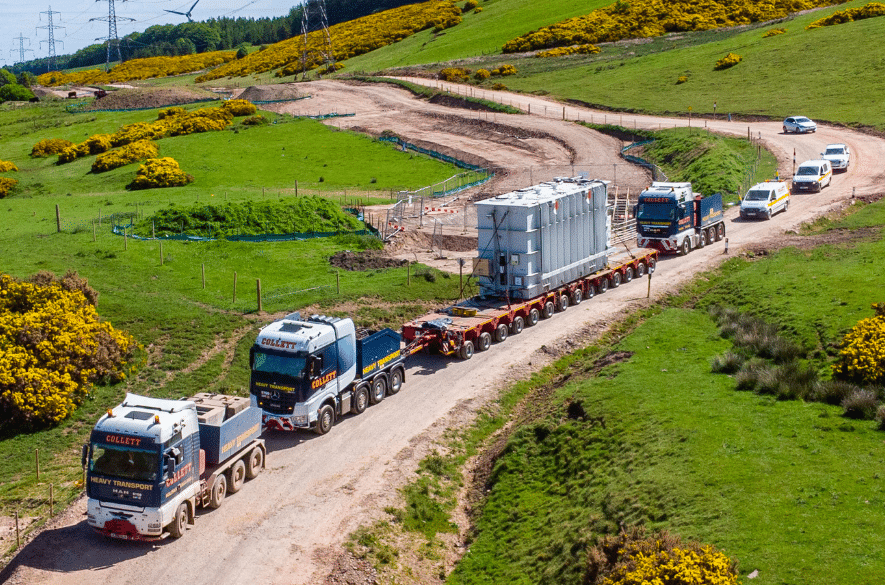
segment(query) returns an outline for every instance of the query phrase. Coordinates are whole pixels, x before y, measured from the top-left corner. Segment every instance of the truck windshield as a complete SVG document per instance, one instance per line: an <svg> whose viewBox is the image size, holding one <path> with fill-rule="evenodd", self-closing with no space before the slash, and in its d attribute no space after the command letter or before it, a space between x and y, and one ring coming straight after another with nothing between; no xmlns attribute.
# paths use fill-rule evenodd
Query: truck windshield
<svg viewBox="0 0 885 585"><path fill-rule="evenodd" d="M293 378L299 378L303 376L306 368L306 354L291 354L283 355L267 353L256 351L253 358L253 370L256 371L284 375Z"/></svg>
<svg viewBox="0 0 885 585"><path fill-rule="evenodd" d="M815 176L819 175L818 167L804 166L799 168L796 175L805 176Z"/></svg>
<svg viewBox="0 0 885 585"><path fill-rule="evenodd" d="M767 201L769 197L769 191L759 190L750 190L747 194L744 201Z"/></svg>
<svg viewBox="0 0 885 585"><path fill-rule="evenodd" d="M660 203L644 203L640 202L638 206L637 215L638 220L643 221L657 220L660 221L673 221L676 217L676 209L675 205Z"/></svg>
<svg viewBox="0 0 885 585"><path fill-rule="evenodd" d="M89 469L91 473L104 476L149 482L154 482L157 478L157 474L159 466L159 452L143 449L135 449L111 445L99 444L93 444L91 458L89 462Z"/></svg>

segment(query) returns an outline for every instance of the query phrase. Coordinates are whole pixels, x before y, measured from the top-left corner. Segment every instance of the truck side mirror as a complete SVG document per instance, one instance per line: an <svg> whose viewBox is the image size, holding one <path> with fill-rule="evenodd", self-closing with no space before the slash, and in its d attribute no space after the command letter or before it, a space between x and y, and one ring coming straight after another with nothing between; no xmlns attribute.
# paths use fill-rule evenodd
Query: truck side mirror
<svg viewBox="0 0 885 585"><path fill-rule="evenodd" d="M169 477L173 475L175 468L176 463L174 457L170 454L165 455L164 472L164 476Z"/></svg>
<svg viewBox="0 0 885 585"><path fill-rule="evenodd" d="M89 445L83 443L81 453L81 467L85 468L87 463L89 450Z"/></svg>

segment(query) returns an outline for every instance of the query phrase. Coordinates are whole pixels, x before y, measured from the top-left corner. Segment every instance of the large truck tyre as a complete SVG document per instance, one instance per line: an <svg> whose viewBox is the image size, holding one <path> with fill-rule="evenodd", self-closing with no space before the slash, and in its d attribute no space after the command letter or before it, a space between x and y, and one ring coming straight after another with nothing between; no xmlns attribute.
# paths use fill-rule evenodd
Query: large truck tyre
<svg viewBox="0 0 885 585"><path fill-rule="evenodd" d="M178 508L172 523L168 527L170 535L175 538L179 538L184 535L188 521L188 507L186 502L182 502Z"/></svg>
<svg viewBox="0 0 885 585"><path fill-rule="evenodd" d="M381 402L385 398L387 387L387 383L384 376L378 376L373 380L370 395L370 401L373 405Z"/></svg>
<svg viewBox="0 0 885 585"><path fill-rule="evenodd" d="M554 315L555 309L554 303L550 301L546 302L542 316L545 319L549 319Z"/></svg>
<svg viewBox="0 0 885 585"><path fill-rule="evenodd" d="M246 466L243 460L239 460L234 463L229 472L230 474L230 479L228 488L229 494L237 493L242 487L246 478Z"/></svg>
<svg viewBox="0 0 885 585"><path fill-rule="evenodd" d="M692 248L690 238L686 236L683 240L681 247L681 255L685 256L689 254Z"/></svg>
<svg viewBox="0 0 885 585"><path fill-rule="evenodd" d="M536 325L540 319L540 311L536 308L532 308L529 312L528 318L527 325L532 326Z"/></svg>
<svg viewBox="0 0 885 585"><path fill-rule="evenodd" d="M260 447L255 447L249 454L246 460L246 475L247 479L254 479L260 472L263 466L264 458L264 453Z"/></svg>
<svg viewBox="0 0 885 585"><path fill-rule="evenodd" d="M370 400L368 386L364 384L357 387L354 391L353 400L351 410L352 413L356 414L360 414L365 411L369 404Z"/></svg>
<svg viewBox="0 0 885 585"><path fill-rule="evenodd" d="M512 335L516 335L520 334L523 330L525 326L525 319L521 316L516 316L510 326L510 332Z"/></svg>
<svg viewBox="0 0 885 585"><path fill-rule="evenodd" d="M621 273L616 271L611 276L610 288L618 288L622 281L622 277Z"/></svg>
<svg viewBox="0 0 885 585"><path fill-rule="evenodd" d="M319 435L323 435L329 432L334 424L335 420L334 410L332 406L328 404L324 404L318 411L317 420L314 430Z"/></svg>
<svg viewBox="0 0 885 585"><path fill-rule="evenodd" d="M387 392L390 396L396 394L401 390L403 383L404 377L404 373L401 368L397 367L391 372L390 377L390 382Z"/></svg>
<svg viewBox="0 0 885 585"><path fill-rule="evenodd" d="M486 331L481 333L478 339L477 346L477 350L481 352L486 351L491 347L492 339L492 335Z"/></svg>
<svg viewBox="0 0 885 585"><path fill-rule="evenodd" d="M716 227L716 240L718 241L724 238L726 233L725 223L719 223Z"/></svg>
<svg viewBox="0 0 885 585"><path fill-rule="evenodd" d="M216 478L211 488L210 495L209 507L215 509L220 507L227 493L227 477L223 474L219 474Z"/></svg>
<svg viewBox="0 0 885 585"><path fill-rule="evenodd" d="M462 360L468 360L472 358L475 350L473 342L469 340L465 340L462 344L459 350L459 355Z"/></svg>
<svg viewBox="0 0 885 585"><path fill-rule="evenodd" d="M509 333L509 329L508 325L504 324L499 324L495 330L494 338L496 343L500 343L504 342L507 338Z"/></svg>

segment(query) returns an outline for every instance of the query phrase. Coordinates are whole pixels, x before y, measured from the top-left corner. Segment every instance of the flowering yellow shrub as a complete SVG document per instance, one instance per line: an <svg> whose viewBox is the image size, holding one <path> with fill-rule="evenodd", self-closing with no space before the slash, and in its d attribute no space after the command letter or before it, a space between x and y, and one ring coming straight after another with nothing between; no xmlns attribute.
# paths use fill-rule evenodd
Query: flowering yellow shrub
<svg viewBox="0 0 885 585"><path fill-rule="evenodd" d="M4 177L0 177L0 198L6 197L19 182L15 179Z"/></svg>
<svg viewBox="0 0 885 585"><path fill-rule="evenodd" d="M329 30L336 61L343 61L355 56L361 55L401 40L429 27L438 32L462 22L461 11L452 0L430 0L426 2L403 6L332 26ZM293 75L301 71L301 60L303 52L303 35L298 35L268 47L264 50L251 53L242 59L234 60L197 77L196 81L200 83L223 77L235 77L279 69L277 76ZM323 56L312 49L308 54L307 69L313 69L323 64ZM308 47L318 47L323 45L323 31L316 31L308 34Z"/></svg>
<svg viewBox="0 0 885 585"><path fill-rule="evenodd" d="M727 55L720 59L716 61L714 66L714 70L723 70L732 67L736 65L742 60L741 56L734 53L728 53Z"/></svg>
<svg viewBox="0 0 885 585"><path fill-rule="evenodd" d="M17 166L13 163L9 161L4 161L0 160L0 172L18 171Z"/></svg>
<svg viewBox="0 0 885 585"><path fill-rule="evenodd" d="M98 155L92 165L92 172L97 173L107 171L124 166L131 163L157 157L158 153L157 146L149 140L140 140L121 147L121 148Z"/></svg>
<svg viewBox="0 0 885 585"><path fill-rule="evenodd" d="M775 28L768 31L762 35L762 38L768 38L779 35L784 34L787 32L785 28Z"/></svg>
<svg viewBox="0 0 885 585"><path fill-rule="evenodd" d="M256 106L247 100L239 99L224 101L221 108L235 116L249 116L255 114L257 110Z"/></svg>
<svg viewBox="0 0 885 585"><path fill-rule="evenodd" d="M61 139L44 139L34 145L30 154L31 157L46 157L58 154L75 144L69 140Z"/></svg>
<svg viewBox="0 0 885 585"><path fill-rule="evenodd" d="M467 0L463 6L462 5L461 11L462 13L466 13L473 9L475 9L478 5L478 1L476 0Z"/></svg>
<svg viewBox="0 0 885 585"><path fill-rule="evenodd" d="M811 29L834 25L881 16L885 15L885 4L872 2L862 7L849 9L838 11L829 16L813 22L805 28Z"/></svg>
<svg viewBox="0 0 885 585"><path fill-rule="evenodd" d="M676 84L682 84L687 82L689 78L685 75L683 75L678 77Z"/></svg>
<svg viewBox="0 0 885 585"><path fill-rule="evenodd" d="M448 67L441 70L438 75L440 79L447 81L454 82L465 81L469 78L471 71L468 69L452 67Z"/></svg>
<svg viewBox="0 0 885 585"><path fill-rule="evenodd" d="M559 47L545 51L538 52L535 56L539 58L546 58L563 56L575 54L592 54L599 53L600 49L594 45L590 44L585 44L569 47Z"/></svg>
<svg viewBox="0 0 885 585"><path fill-rule="evenodd" d="M514 75L517 73L517 69L513 65L509 64L504 64L491 71L492 76L505 76Z"/></svg>
<svg viewBox="0 0 885 585"><path fill-rule="evenodd" d="M165 77L190 73L217 66L235 60L236 51L215 51L181 56L164 56L134 59L119 64L106 73L100 70L89 70L70 73L51 72L37 76L38 84L49 86L68 85L105 85L109 83Z"/></svg>
<svg viewBox="0 0 885 585"><path fill-rule="evenodd" d="M133 181L126 187L132 190L181 186L188 184L194 180L192 176L183 172L180 168L178 162L170 157L148 159L142 166L140 166Z"/></svg>
<svg viewBox="0 0 885 585"><path fill-rule="evenodd" d="M623 39L657 37L668 33L706 30L762 22L786 16L791 13L818 7L844 3L848 0L772 0L764 2L749 0L631 0L627 2L618 1L607 7L536 30L504 43L503 52L508 53L582 44L619 41Z"/></svg>
<svg viewBox="0 0 885 585"><path fill-rule="evenodd" d="M178 106L171 106L173 107L166 108L162 110L158 113L158 120L160 120L168 117L172 117L185 114L187 111L183 108Z"/></svg>
<svg viewBox="0 0 885 585"><path fill-rule="evenodd" d="M86 156L89 154L89 146L84 142L67 148L60 153L58 157L58 164L62 164L74 161L78 158Z"/></svg>
<svg viewBox="0 0 885 585"><path fill-rule="evenodd" d="M125 377L124 369L136 345L133 337L115 330L109 323L100 322L94 306L98 295L78 274L70 272L61 280L48 273L40 273L25 283L5 274L0 274L0 357L0 424L12 424L24 428L39 428L57 423L70 415L83 400L91 383L101 380L117 381Z"/></svg>
<svg viewBox="0 0 885 585"><path fill-rule="evenodd" d="M481 7L476 7L473 12L475 14L481 13L483 10L483 8Z"/></svg>
<svg viewBox="0 0 885 585"><path fill-rule="evenodd" d="M486 69L481 68L476 71L474 75L474 78L480 81L487 79L491 76L490 72Z"/></svg>
<svg viewBox="0 0 885 585"><path fill-rule="evenodd" d="M872 305L876 316L862 320L843 338L837 362L832 366L833 375L838 378L863 385L885 384L885 303L877 303Z"/></svg>

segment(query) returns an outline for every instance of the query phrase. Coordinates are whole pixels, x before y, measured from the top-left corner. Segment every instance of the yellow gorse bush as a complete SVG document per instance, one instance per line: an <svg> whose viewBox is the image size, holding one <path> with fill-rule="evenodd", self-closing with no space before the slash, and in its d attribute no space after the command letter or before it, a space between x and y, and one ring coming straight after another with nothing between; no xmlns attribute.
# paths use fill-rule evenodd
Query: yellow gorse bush
<svg viewBox="0 0 885 585"><path fill-rule="evenodd" d="M837 362L832 366L833 375L838 378L862 385L880 385L885 384L885 303L877 303L872 305L876 316L862 320L843 338Z"/></svg>
<svg viewBox="0 0 885 585"><path fill-rule="evenodd" d="M741 56L734 53L728 53L727 55L720 59L716 61L714 66L714 70L723 70L732 67L736 65L742 60Z"/></svg>
<svg viewBox="0 0 885 585"><path fill-rule="evenodd" d="M6 197L19 182L15 179L4 177L0 177L0 198Z"/></svg>
<svg viewBox="0 0 885 585"><path fill-rule="evenodd" d="M440 79L451 82L456 82L468 80L472 70L461 68L449 67L441 70L438 75Z"/></svg>
<svg viewBox="0 0 885 585"><path fill-rule="evenodd" d="M130 164L135 162L158 157L158 151L157 146L149 140L145 139L134 142L112 151L98 155L92 165L92 172L97 173L104 172Z"/></svg>
<svg viewBox="0 0 885 585"><path fill-rule="evenodd" d="M768 31L762 35L762 38L768 38L779 35L784 34L787 32L785 28L775 28Z"/></svg>
<svg viewBox="0 0 885 585"><path fill-rule="evenodd" d="M811 29L841 24L885 15L885 4L872 2L862 7L849 9L838 11L829 16L813 22L805 28Z"/></svg>
<svg viewBox="0 0 885 585"><path fill-rule="evenodd" d="M48 273L40 273L26 283L0 272L0 369L0 424L29 428L37 428L56 424L71 414L86 396L90 384L100 380L118 381L125 377L124 369L135 347L134 338L99 320L94 306L98 295L75 273L68 273L61 281Z"/></svg>
<svg viewBox="0 0 885 585"><path fill-rule="evenodd" d="M600 49L594 45L590 44L568 47L559 47L537 53L535 56L539 58L547 58L578 54L595 54L600 52Z"/></svg>
<svg viewBox="0 0 885 585"><path fill-rule="evenodd" d="M706 30L762 22L786 16L791 13L818 7L844 3L848 0L771 0L763 2L752 0L631 0L627 2L619 0L610 6L536 30L511 40L503 45L504 53L522 52L555 47L618 41L623 39L657 37L668 33Z"/></svg>
<svg viewBox="0 0 885 585"><path fill-rule="evenodd" d="M4 161L0 160L0 172L18 171L17 166L13 163L9 161Z"/></svg>
<svg viewBox="0 0 885 585"><path fill-rule="evenodd" d="M426 2L404 6L335 25L329 28L336 61L343 61L399 41L427 28L432 28L437 32L462 22L461 9L451 0L431 0ZM301 71L301 61L303 53L303 37L299 35L270 46L265 50L251 53L244 58L230 62L200 76L195 80L199 83L219 78L242 76L279 69L277 76L293 75ZM323 64L323 56L312 50L308 52L307 69L313 69ZM308 34L308 47L317 47L323 45L323 31L316 31Z"/></svg>
<svg viewBox="0 0 885 585"><path fill-rule="evenodd" d="M62 139L44 139L34 145L30 154L31 157L46 157L58 154L62 152L66 149L74 145L74 143L68 140Z"/></svg>
<svg viewBox="0 0 885 585"><path fill-rule="evenodd" d="M89 70L70 73L50 72L37 77L38 83L45 86L72 85L100 85L117 82L166 77L190 73L217 66L235 60L236 51L215 51L181 56L163 56L129 60L116 66L109 72L98 70Z"/></svg>
<svg viewBox="0 0 885 585"><path fill-rule="evenodd" d="M126 187L134 190L154 188L162 188L186 185L194 180L192 176L183 172L179 167L179 163L170 157L148 159L142 166L140 166L133 181Z"/></svg>

